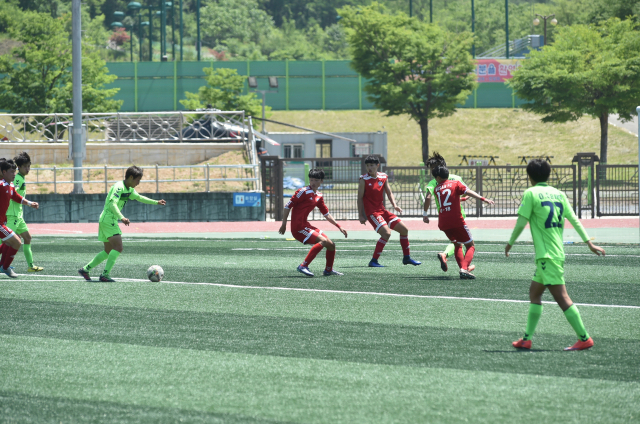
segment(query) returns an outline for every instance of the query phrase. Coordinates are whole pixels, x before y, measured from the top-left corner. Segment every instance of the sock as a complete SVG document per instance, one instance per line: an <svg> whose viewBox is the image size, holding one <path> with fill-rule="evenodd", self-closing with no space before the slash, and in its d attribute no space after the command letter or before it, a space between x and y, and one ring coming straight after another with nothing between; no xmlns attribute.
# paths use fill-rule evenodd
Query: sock
<svg viewBox="0 0 640 424"><path fill-rule="evenodd" d="M24 244L23 247L24 254L26 259L26 261L29 267L33 267L33 256L30 244Z"/></svg>
<svg viewBox="0 0 640 424"><path fill-rule="evenodd" d="M581 341L586 341L589 337L589 336L584 326L579 312L576 306L574 304L564 312L565 316L571 325Z"/></svg>
<svg viewBox="0 0 640 424"><path fill-rule="evenodd" d="M443 253L447 257L451 256L454 252L455 248L455 245L452 243L450 243L446 248Z"/></svg>
<svg viewBox="0 0 640 424"><path fill-rule="evenodd" d="M374 251L373 258L373 259L378 260L387 242L387 241L381 238L380 238L377 243Z"/></svg>
<svg viewBox="0 0 640 424"><path fill-rule="evenodd" d="M317 255L322 249L323 247L321 243L316 243L310 250L307 255L305 259L302 263L302 266L308 267L309 264L314 260Z"/></svg>
<svg viewBox="0 0 640 424"><path fill-rule="evenodd" d="M107 261L103 274L105 275L109 275L111 270L113 267L117 259L120 254L121 253L114 249L112 249L110 253L108 255Z"/></svg>
<svg viewBox="0 0 640 424"><path fill-rule="evenodd" d="M13 248L7 244L3 251L2 256L0 260L1 265L5 270L9 268L18 250Z"/></svg>
<svg viewBox="0 0 640 424"><path fill-rule="evenodd" d="M326 266L325 270L330 272L333 268L336 250L327 250L326 253Z"/></svg>
<svg viewBox="0 0 640 424"><path fill-rule="evenodd" d="M93 268L100 264L108 258L109 254L105 251L103 250L94 257L92 261L83 267L84 271L88 271Z"/></svg>
<svg viewBox="0 0 640 424"><path fill-rule="evenodd" d="M524 340L530 340L534 333L541 316L543 310L543 306L541 304L537 304L531 303L529 309L528 316L525 333L523 339Z"/></svg>
<svg viewBox="0 0 640 424"><path fill-rule="evenodd" d="M463 261L464 269L468 269L468 267L470 264L473 258L475 250L475 246L472 246L468 248L464 257L464 263Z"/></svg>
<svg viewBox="0 0 640 424"><path fill-rule="evenodd" d="M464 256L462 246L458 245L455 245L455 252L454 250L456 261L460 269L467 269L463 267L464 260Z"/></svg>
<svg viewBox="0 0 640 424"><path fill-rule="evenodd" d="M403 255L405 256L409 256L410 254L409 243L408 236L400 236L400 243L403 251Z"/></svg>

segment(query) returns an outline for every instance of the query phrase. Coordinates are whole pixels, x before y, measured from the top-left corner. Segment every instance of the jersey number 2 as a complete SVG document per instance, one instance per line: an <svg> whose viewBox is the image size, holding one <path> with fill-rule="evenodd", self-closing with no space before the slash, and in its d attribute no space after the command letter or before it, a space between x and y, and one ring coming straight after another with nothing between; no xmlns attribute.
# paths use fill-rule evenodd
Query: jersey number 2
<svg viewBox="0 0 640 424"><path fill-rule="evenodd" d="M545 228L552 228L557 227L562 228L563 214L564 211L562 202L555 202L545 201L540 203L543 206L548 206L550 209L549 214L545 222ZM555 223L553 220L555 216L555 207L553 206L557 206L559 210L558 219Z"/></svg>
<svg viewBox="0 0 640 424"><path fill-rule="evenodd" d="M442 189L442 194L446 194L446 196L444 201L443 203L440 196L440 192L437 193L438 197L438 201L439 201L442 207L450 206L453 203L449 202L449 198L451 194L451 190L449 189L444 189L443 191Z"/></svg>

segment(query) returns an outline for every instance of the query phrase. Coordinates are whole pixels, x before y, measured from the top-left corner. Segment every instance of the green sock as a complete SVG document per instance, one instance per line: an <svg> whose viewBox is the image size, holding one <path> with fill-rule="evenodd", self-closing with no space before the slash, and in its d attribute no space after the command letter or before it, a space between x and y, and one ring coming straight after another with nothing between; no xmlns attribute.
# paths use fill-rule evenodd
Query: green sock
<svg viewBox="0 0 640 424"><path fill-rule="evenodd" d="M117 250L113 249L108 255L107 263L106 263L103 275L109 275L111 270L113 267L117 259L120 254Z"/></svg>
<svg viewBox="0 0 640 424"><path fill-rule="evenodd" d="M589 336L584 326L579 312L576 306L574 304L564 312L565 316L571 325L581 341L585 341L589 339Z"/></svg>
<svg viewBox="0 0 640 424"><path fill-rule="evenodd" d="M527 322L525 334L522 340L530 340L535 332L535 330L540 319L542 314L543 308L542 304L537 304L531 303L529 309Z"/></svg>
<svg viewBox="0 0 640 424"><path fill-rule="evenodd" d="M83 269L86 271L88 271L93 268L100 264L105 260L106 260L109 256L107 252L103 250L95 256L91 262L86 265Z"/></svg>
<svg viewBox="0 0 640 424"><path fill-rule="evenodd" d="M24 244L23 247L24 254L26 259L26 261L29 267L33 267L33 256L30 244Z"/></svg>
<svg viewBox="0 0 640 424"><path fill-rule="evenodd" d="M450 243L446 248L444 252L443 252L447 258L448 257L450 256L454 253L455 249L455 245L452 243Z"/></svg>

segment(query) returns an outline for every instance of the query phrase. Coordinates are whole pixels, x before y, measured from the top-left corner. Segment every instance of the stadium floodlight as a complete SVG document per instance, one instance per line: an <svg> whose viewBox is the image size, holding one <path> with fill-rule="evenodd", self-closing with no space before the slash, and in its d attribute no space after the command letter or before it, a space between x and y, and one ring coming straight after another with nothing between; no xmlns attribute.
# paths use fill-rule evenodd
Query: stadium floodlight
<svg viewBox="0 0 640 424"><path fill-rule="evenodd" d="M273 76L269 76L268 79L270 88L278 88L278 78Z"/></svg>
<svg viewBox="0 0 640 424"><path fill-rule="evenodd" d="M257 78L255 77L249 77L247 78L248 82L248 86L251 88L256 88L258 87Z"/></svg>
<svg viewBox="0 0 640 424"><path fill-rule="evenodd" d="M262 133L265 133L265 113L266 97L266 93L276 93L279 91L260 90L256 88L258 88L257 77L247 77L249 88L252 88L254 92L261 93L262 97ZM273 76L268 77L269 87L277 89L278 87L278 81L277 77Z"/></svg>

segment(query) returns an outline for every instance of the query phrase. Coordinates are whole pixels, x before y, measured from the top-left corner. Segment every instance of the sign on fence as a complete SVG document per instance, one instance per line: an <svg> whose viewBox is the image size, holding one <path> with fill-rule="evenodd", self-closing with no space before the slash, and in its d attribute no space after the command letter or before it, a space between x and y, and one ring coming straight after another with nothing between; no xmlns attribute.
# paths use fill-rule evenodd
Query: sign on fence
<svg viewBox="0 0 640 424"><path fill-rule="evenodd" d="M234 193L233 200L233 207L261 207L261 193Z"/></svg>

